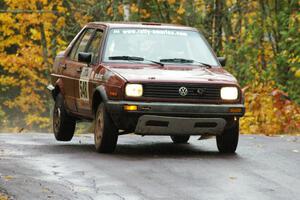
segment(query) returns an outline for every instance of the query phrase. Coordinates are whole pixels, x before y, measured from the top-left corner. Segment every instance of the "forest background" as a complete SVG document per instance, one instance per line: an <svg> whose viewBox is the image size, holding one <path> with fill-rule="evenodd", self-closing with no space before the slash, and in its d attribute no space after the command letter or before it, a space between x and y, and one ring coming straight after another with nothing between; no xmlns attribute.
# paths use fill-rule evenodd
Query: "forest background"
<svg viewBox="0 0 300 200"><path fill-rule="evenodd" d="M226 69L236 76L245 93L246 99L246 115L241 120L241 132L271 135L278 134L299 134L300 130L300 9L300 1L295 0L154 0L5 0L0 0L0 132L41 131L51 131L51 111L53 103L49 93L46 88L49 81L53 59L57 53L65 48L72 39L85 24L91 21L137 21L171 23L192 26L200 30L206 37L218 56L225 56L227 60Z"/></svg>

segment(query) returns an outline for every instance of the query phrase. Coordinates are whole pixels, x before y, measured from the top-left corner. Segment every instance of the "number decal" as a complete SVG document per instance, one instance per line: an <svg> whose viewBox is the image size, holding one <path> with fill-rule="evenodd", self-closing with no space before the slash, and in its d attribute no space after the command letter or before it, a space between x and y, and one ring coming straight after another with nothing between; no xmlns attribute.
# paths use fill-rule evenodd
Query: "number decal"
<svg viewBox="0 0 300 200"><path fill-rule="evenodd" d="M89 89L88 82L90 76L91 70L91 69L87 67L83 67L80 77L79 82L79 98L84 100L88 100L89 98L89 91L88 87Z"/></svg>
<svg viewBox="0 0 300 200"><path fill-rule="evenodd" d="M79 83L79 93L80 99L88 99L88 81L82 80L80 80Z"/></svg>

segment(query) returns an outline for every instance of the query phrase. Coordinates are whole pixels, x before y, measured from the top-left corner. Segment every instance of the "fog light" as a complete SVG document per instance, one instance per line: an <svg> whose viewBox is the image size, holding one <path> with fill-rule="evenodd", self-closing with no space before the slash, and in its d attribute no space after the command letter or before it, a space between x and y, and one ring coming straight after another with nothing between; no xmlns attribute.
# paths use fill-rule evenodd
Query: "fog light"
<svg viewBox="0 0 300 200"><path fill-rule="evenodd" d="M135 105L124 105L123 109L124 107L124 110L129 111L134 111L138 110L138 107Z"/></svg>
<svg viewBox="0 0 300 200"><path fill-rule="evenodd" d="M230 108L229 111L231 113L241 113L242 112L242 108Z"/></svg>

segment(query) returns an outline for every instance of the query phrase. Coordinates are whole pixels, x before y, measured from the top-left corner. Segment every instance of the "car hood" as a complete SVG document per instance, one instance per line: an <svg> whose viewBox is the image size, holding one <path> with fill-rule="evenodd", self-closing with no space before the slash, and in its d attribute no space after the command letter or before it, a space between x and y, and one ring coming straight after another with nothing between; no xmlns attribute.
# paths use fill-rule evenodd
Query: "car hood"
<svg viewBox="0 0 300 200"><path fill-rule="evenodd" d="M114 64L106 67L110 70L116 73L125 79L129 82L179 82L177 81L184 82L208 82L233 83L237 83L237 80L229 73L225 69L218 67L209 68L198 66L177 66L171 65L167 66L145 65L136 65L132 66L119 64L120 65Z"/></svg>

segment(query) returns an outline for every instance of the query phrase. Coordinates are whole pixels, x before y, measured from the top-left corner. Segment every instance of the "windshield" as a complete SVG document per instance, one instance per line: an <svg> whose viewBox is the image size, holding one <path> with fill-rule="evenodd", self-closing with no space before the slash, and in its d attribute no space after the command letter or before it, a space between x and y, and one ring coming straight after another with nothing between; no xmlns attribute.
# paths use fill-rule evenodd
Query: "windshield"
<svg viewBox="0 0 300 200"><path fill-rule="evenodd" d="M198 32L194 31L167 29L152 29L122 28L115 28L110 30L108 39L104 53L103 62L145 62L148 60L170 64L175 63L179 63L199 65L199 63L204 63L213 66L218 66L218 62L205 41ZM124 56L131 56L143 58L145 60L119 59L115 58L124 58ZM195 61L193 62L186 62L186 60Z"/></svg>

